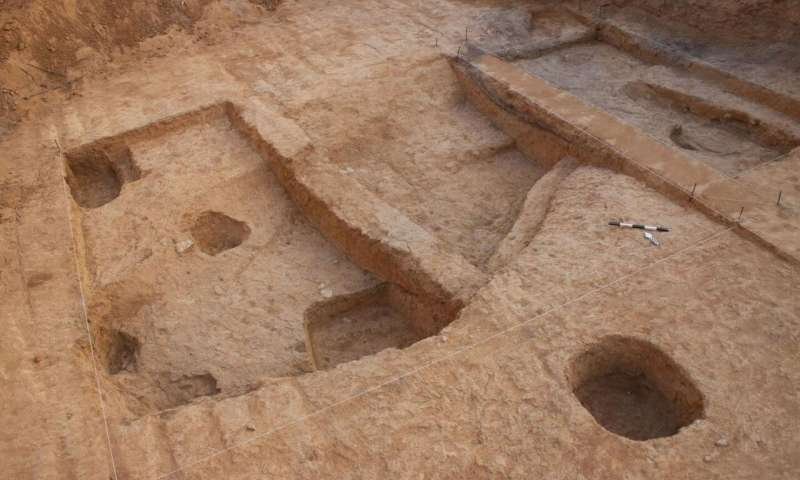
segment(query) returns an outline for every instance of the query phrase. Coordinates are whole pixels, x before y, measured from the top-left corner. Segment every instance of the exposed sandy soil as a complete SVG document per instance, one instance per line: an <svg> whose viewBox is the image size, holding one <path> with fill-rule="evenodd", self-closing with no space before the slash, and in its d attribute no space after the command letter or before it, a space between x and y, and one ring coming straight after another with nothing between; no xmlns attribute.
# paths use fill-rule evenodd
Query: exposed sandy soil
<svg viewBox="0 0 800 480"><path fill-rule="evenodd" d="M740 122L708 118L694 114L679 103L666 99L643 80L661 74L661 67L648 65L608 45L599 42L571 47L534 59L517 61L519 67L538 74L555 85L582 97L625 120L666 143L671 143L686 151L690 155L708 163L722 172L734 174L778 157L783 153L762 141Z"/></svg>
<svg viewBox="0 0 800 480"><path fill-rule="evenodd" d="M708 2L552 2L349 0L321 6L308 1L62 2L0 0L0 283L2 292L0 468L10 478L152 479L347 478L796 478L800 473L800 295L800 99L792 2L735 1L711 9ZM640 230L608 226L613 219L669 226L654 246Z"/></svg>
<svg viewBox="0 0 800 480"><path fill-rule="evenodd" d="M793 0L772 1L768 0L727 0L712 2L704 0L623 0L611 2L606 1L588 2L597 4L601 11L610 7L638 7L662 19L680 24L685 24L731 42L740 44L744 41L755 39L767 39L791 42L796 41L800 32L800 2Z"/></svg>
<svg viewBox="0 0 800 480"><path fill-rule="evenodd" d="M261 159L234 130L221 112L185 129L127 145L142 177L124 185L118 197L103 205L81 210L77 217L87 277L84 291L100 357L113 360L114 339L104 340L119 331L136 340L135 361L112 377L122 394L134 397L133 412L156 411L182 404L199 395L183 387L183 382L206 376L213 379L214 388L200 390L200 396L219 390L230 393L251 389L263 377L297 375L310 370L303 334L303 312L314 302L328 296L355 292L376 282L330 246L298 213ZM265 281L262 271L282 282ZM267 325L259 321L266 316L277 320ZM218 341L225 338L223 350Z"/></svg>

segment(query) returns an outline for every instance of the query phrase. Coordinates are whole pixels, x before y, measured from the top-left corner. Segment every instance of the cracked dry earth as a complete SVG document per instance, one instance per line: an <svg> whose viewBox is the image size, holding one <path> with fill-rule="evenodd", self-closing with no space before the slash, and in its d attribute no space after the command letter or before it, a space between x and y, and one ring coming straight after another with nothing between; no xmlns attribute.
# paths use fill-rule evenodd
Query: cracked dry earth
<svg viewBox="0 0 800 480"><path fill-rule="evenodd" d="M210 6L194 31L172 30L85 77L67 95L57 92L0 140L0 287L2 291L0 472L13 479L497 478L794 479L800 477L800 91L797 44L756 39L741 48L627 2L601 7L547 2L352 0L323 4L294 0L267 11L244 1L225 0ZM638 230L608 226L612 219L670 226L654 247ZM775 55L758 57L759 46Z"/></svg>

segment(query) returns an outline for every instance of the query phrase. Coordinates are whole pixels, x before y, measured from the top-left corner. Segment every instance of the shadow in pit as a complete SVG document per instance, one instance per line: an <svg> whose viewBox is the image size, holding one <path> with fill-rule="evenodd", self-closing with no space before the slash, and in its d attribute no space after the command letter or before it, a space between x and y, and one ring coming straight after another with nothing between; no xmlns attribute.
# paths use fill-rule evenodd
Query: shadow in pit
<svg viewBox="0 0 800 480"><path fill-rule="evenodd" d="M671 436L703 416L705 400L686 372L665 353L650 342L634 338L608 335L573 359L567 373L568 380L578 400L602 427L611 432L638 441Z"/></svg>
<svg viewBox="0 0 800 480"><path fill-rule="evenodd" d="M118 197L125 183L132 182L140 179L143 174L134 162L129 147L121 142L99 142L99 143L76 149L65 154L65 161L66 181L73 197L77 204L84 208L96 208L106 204Z"/></svg>
<svg viewBox="0 0 800 480"><path fill-rule="evenodd" d="M73 200L72 217L80 277L87 304L93 347L108 391L119 395L119 401L110 402L125 405L126 415L140 416L150 412L167 410L187 404L198 398L222 394L218 376L212 375L213 368L199 364L194 368L177 371L165 367L155 371L146 367L146 356L152 353L154 343L151 333L133 325L130 321L150 305L163 300L154 282L125 279L109 283L96 279L98 269L118 268L101 263L89 253L97 242L87 239L87 229L91 229L86 215L101 216L116 202L132 200L126 197L125 187L143 180L150 171L139 165L132 149L137 144L230 118L236 108L229 102L220 102L118 134L102 138L66 151L63 158L64 177ZM207 256L214 256L241 245L250 235L250 228L246 223L209 209L196 215L188 229L192 239L184 246L177 244L175 248L179 255L184 254L194 245ZM117 246L120 254L111 259L124 264L126 251L134 247L143 247L137 265L151 258L159 246L146 244L137 234L128 245L123 238ZM162 212L136 212L132 215L166 215ZM191 208L191 199L187 198L187 208ZM154 178L163 174L155 171Z"/></svg>
<svg viewBox="0 0 800 480"><path fill-rule="evenodd" d="M306 347L315 370L324 370L380 352L388 348L403 349L423 339L437 334L453 320L454 313L442 303L415 295L393 284L383 283L372 288L348 295L341 295L315 304L305 312Z"/></svg>

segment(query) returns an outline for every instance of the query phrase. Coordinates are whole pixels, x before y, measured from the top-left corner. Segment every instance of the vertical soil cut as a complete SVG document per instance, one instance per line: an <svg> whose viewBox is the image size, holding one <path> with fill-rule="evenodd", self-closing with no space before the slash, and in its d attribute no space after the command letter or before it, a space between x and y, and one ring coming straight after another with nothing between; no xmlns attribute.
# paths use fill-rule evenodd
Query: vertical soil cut
<svg viewBox="0 0 800 480"><path fill-rule="evenodd" d="M124 184L141 178L141 172L134 162L129 148L123 144L114 144L106 146L94 146L71 152L66 154L66 179L75 202L83 208L95 208L105 205L119 196Z"/></svg>
<svg viewBox="0 0 800 480"><path fill-rule="evenodd" d="M388 348L403 349L426 337L436 334L453 319L438 303L417 297L393 285L385 283L357 293L337 297L316 304L307 311L305 320L308 346L315 369L329 369L341 364L374 354Z"/></svg>

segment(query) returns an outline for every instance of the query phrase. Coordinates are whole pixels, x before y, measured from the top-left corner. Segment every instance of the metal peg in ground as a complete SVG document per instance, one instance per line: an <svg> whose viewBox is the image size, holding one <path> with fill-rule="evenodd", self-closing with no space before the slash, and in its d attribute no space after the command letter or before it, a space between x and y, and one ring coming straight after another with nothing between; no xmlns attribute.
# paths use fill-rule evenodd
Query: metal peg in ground
<svg viewBox="0 0 800 480"><path fill-rule="evenodd" d="M659 225L652 226L654 225L639 224L629 223L618 221L611 220L608 224L612 226L617 226L623 228L631 228L647 230L652 231L669 232L670 230L668 227Z"/></svg>

